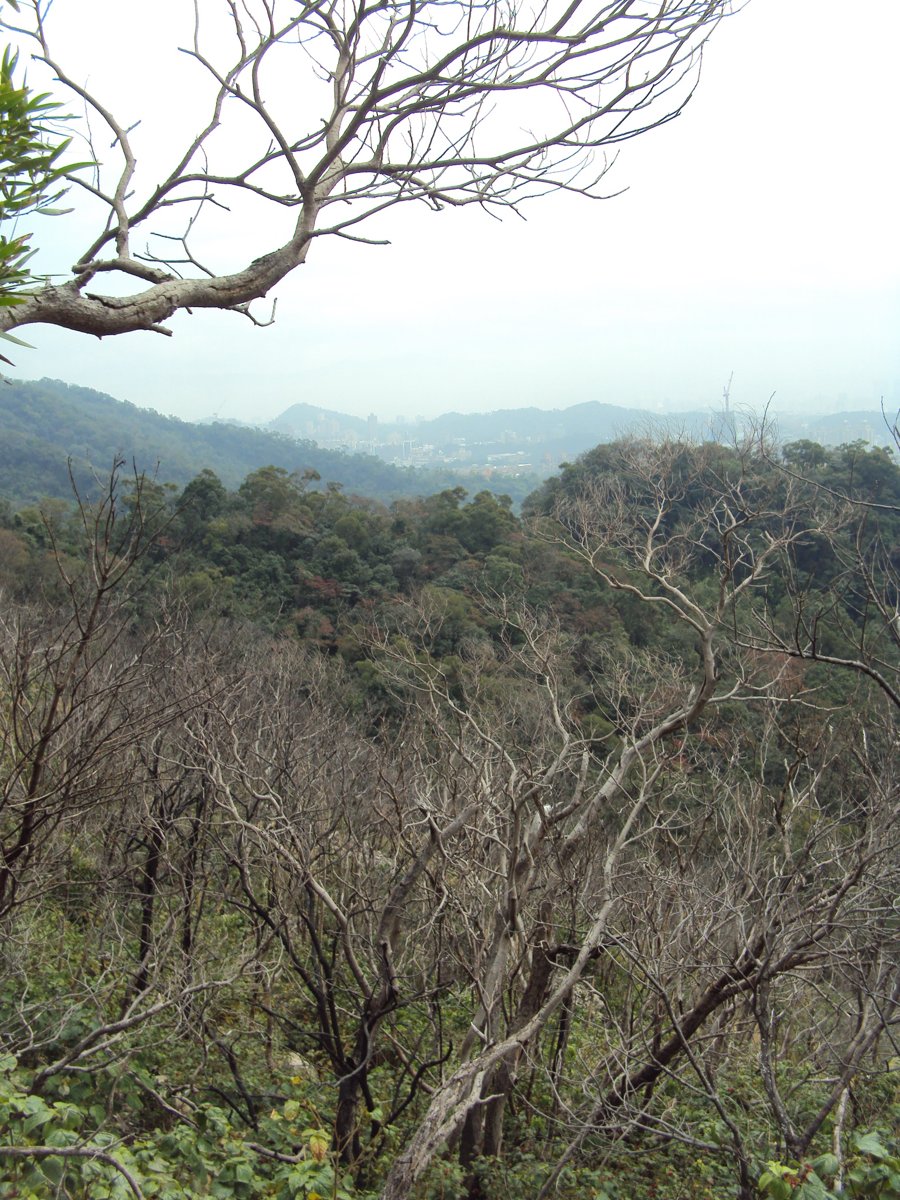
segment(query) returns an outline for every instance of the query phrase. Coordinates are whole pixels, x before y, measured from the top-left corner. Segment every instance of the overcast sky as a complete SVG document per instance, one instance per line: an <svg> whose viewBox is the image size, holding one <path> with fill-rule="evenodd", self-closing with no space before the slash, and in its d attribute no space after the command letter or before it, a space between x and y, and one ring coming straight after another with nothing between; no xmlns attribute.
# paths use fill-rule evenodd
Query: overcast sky
<svg viewBox="0 0 900 1200"><path fill-rule="evenodd" d="M33 325L20 332L35 348L15 352L18 378L61 378L190 420L212 415L264 421L297 401L386 418L533 405L551 408L592 400L667 411L715 405L731 375L733 402L760 410L774 392L776 408L830 411L900 405L900 271L897 47L900 43L900 0L752 0L711 39L697 95L680 119L624 147L608 184L628 191L603 203L563 194L543 199L499 223L477 210L396 210L379 228L393 243L380 249L327 241L314 246L307 264L278 288L277 323L262 330L231 314L182 315L173 321L174 338L138 333L102 341ZM82 21L81 55L114 55L124 68L117 86L127 89L132 47L142 43L145 6L120 3L106 36L99 21ZM37 227L51 249L67 217ZM73 9L104 0L56 0Z"/></svg>

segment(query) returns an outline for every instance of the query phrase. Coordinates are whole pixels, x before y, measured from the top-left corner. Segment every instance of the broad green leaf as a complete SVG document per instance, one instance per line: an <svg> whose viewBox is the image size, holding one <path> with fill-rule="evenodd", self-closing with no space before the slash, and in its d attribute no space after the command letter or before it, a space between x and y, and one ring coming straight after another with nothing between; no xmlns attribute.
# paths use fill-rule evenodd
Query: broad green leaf
<svg viewBox="0 0 900 1200"><path fill-rule="evenodd" d="M874 1133L868 1133L861 1135L857 1135L854 1139L854 1144L856 1149L859 1153L866 1154L877 1159L881 1159L889 1157L889 1153L880 1140L878 1134Z"/></svg>
<svg viewBox="0 0 900 1200"><path fill-rule="evenodd" d="M836 1174L839 1168L839 1163L837 1157L831 1153L825 1153L813 1160L810 1164L815 1172L820 1176L832 1176Z"/></svg>

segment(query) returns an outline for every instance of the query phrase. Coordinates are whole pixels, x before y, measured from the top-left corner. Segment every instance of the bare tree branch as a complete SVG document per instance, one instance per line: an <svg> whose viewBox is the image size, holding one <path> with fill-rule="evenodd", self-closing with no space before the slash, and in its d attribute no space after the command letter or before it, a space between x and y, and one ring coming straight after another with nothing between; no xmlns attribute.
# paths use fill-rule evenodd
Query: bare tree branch
<svg viewBox="0 0 900 1200"><path fill-rule="evenodd" d="M304 261L316 237L351 236L350 229L395 205L418 201L434 208L475 204L497 213L558 188L596 198L611 162L601 153L677 117L696 86L703 47L718 23L733 7L731 0L650 0L637 6L617 1L497 5L486 0L392 0L375 6L359 0L343 8L251 0L218 17L197 0L190 44L182 47L206 93L206 116L161 179L146 180L141 171L142 146L154 137L152 112L129 126L83 82L83 68L64 66L65 50L54 51L50 0L22 0L31 20L23 26L2 25L34 40L36 56L110 133L117 161L99 161L92 184L73 176L105 208L102 227L65 279L57 279L0 312L0 331L43 322L102 337L141 329L167 333L165 322L181 309L216 308L243 313ZM297 211L287 236L237 271L195 271L211 252L200 248L172 258L164 242L173 235L164 218L180 203L200 205L187 233L201 243L208 213L229 207L229 197L252 199L255 216L235 215L232 243L253 227L284 226L268 214ZM86 290L98 276L144 282L147 286L127 296ZM153 248L140 252L133 248L138 233L151 239Z"/></svg>

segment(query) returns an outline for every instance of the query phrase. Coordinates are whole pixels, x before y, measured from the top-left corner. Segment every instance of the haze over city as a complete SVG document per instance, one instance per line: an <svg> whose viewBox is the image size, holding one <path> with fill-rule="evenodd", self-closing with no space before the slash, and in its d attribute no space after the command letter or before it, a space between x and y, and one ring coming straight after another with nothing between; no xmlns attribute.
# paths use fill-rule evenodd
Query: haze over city
<svg viewBox="0 0 900 1200"><path fill-rule="evenodd" d="M331 239L314 247L307 264L277 288L276 324L261 330L231 314L201 313L175 318L171 340L144 333L100 341L53 328L29 327L23 334L35 349L16 353L16 378L60 377L189 420L211 417L266 421L298 401L383 420L534 405L555 409L590 400L663 412L717 405L730 378L734 405L797 412L898 407L900 289L895 214L898 167L892 146L896 101L894 53L900 37L900 9L893 0L876 0L857 21L835 0L754 0L720 27L709 44L697 93L678 120L624 146L606 181L613 198L599 203L563 193L536 200L499 222L477 209L430 211L409 206L387 213L366 232L391 239L391 246L372 247ZM51 270L86 241L75 217L41 222L39 269ZM99 70L105 0L90 0L93 15L69 47L85 72ZM171 36L162 17L153 30L138 30L132 33L153 42Z"/></svg>

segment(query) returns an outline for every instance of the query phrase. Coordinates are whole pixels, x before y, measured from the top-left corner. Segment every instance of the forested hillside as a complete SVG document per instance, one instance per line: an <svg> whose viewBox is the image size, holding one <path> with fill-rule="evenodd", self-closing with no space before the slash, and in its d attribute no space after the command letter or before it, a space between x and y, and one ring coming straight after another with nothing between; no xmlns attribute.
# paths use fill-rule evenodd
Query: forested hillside
<svg viewBox="0 0 900 1200"><path fill-rule="evenodd" d="M315 471L326 481L337 480L348 490L390 501L395 496L424 494L459 483L459 478L447 472L395 468L370 454L346 454L272 432L220 423L194 424L166 417L88 389L44 379L38 383L5 382L0 388L0 495L16 504L33 503L45 497L68 499L71 495L70 467L78 488L91 490L119 456L159 481L183 487L202 467L214 471L229 487L235 487L253 470L271 464L289 471ZM501 486L521 501L537 480L505 480ZM482 486L497 487L488 479Z"/></svg>
<svg viewBox="0 0 900 1200"><path fill-rule="evenodd" d="M517 517L509 498L455 488L384 504L279 465L255 466L236 487L208 469L173 490L119 465L102 492L0 514L0 1197L318 1200L723 1200L900 1196L900 1117L897 720L900 709L900 470L890 452L855 444L828 451L809 441L776 448L759 435L738 446L630 439L595 448L533 494Z"/></svg>

